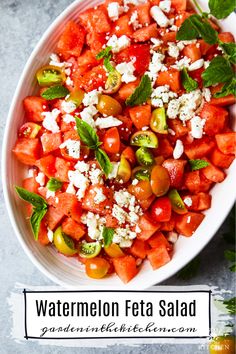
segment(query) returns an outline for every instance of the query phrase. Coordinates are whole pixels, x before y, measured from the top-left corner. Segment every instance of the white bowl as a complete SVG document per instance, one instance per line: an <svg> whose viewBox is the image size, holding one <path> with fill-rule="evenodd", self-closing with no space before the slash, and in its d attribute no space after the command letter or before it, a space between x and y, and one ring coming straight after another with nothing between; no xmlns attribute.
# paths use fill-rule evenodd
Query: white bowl
<svg viewBox="0 0 236 354"><path fill-rule="evenodd" d="M122 289L144 289L161 282L173 275L196 256L209 242L225 219L234 202L236 193L234 172L236 163L230 167L226 180L222 183L216 185L212 191L212 208L206 212L206 218L191 238L180 237L176 245L172 261L154 272L147 261L138 274L129 284L124 285L116 275L99 280L90 279L85 274L83 266L75 259L70 259L58 254L53 247L43 247L34 240L29 224L25 216L24 205L15 194L14 185L21 185L27 169L16 160L11 152L17 137L17 131L24 121L24 115L22 101L24 97L35 93L36 83L34 77L37 69L48 62L49 55L53 52L59 37L66 22L77 18L80 12L101 2L97 0L90 1L77 0L68 7L53 23L43 36L27 62L14 96L7 121L3 145L2 169L3 173L3 189L7 208L13 228L25 252L36 266L49 278L56 283L66 287L87 288L92 288L96 287L109 289L113 288ZM220 24L224 30L233 32L234 27L235 15L233 14ZM203 9L207 10L203 0L199 1Z"/></svg>

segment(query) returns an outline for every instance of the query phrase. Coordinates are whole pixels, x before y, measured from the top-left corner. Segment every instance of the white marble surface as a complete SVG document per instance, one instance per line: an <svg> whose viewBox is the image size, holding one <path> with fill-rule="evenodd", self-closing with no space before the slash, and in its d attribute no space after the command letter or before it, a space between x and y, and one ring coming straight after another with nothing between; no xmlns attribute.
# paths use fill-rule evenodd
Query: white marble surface
<svg viewBox="0 0 236 354"><path fill-rule="evenodd" d="M0 278L0 306L1 310L0 321L0 354L25 353L35 354L54 353L60 354L66 352L70 353L97 354L107 353L154 354L164 353L169 354L180 353L187 354L191 353L198 354L208 354L207 348L199 345L144 345L138 348L119 346L114 346L107 349L87 349L43 347L31 342L27 342L23 345L14 342L10 337L11 323L10 312L6 300L16 283L35 285L54 285L36 269L24 253L14 234L6 213L1 187L0 212L0 235L1 239L0 258L1 269ZM0 7L0 113L0 139L2 143L5 122L13 94L22 70L27 59L38 40L56 16L72 2L71 0L45 0L41 1L35 0L0 0ZM217 286L229 290L234 288L233 275L228 269L228 263L224 259L223 251L227 246L223 240L222 235L223 229L227 228L227 221L211 242L201 254L201 266L198 276L187 282L181 281L174 276L164 284L173 285L206 284Z"/></svg>

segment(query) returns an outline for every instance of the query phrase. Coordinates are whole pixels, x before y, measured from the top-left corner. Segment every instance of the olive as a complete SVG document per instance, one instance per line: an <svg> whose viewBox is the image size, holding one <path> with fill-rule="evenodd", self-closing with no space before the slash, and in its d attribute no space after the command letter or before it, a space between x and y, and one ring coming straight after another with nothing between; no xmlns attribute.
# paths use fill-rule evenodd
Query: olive
<svg viewBox="0 0 236 354"><path fill-rule="evenodd" d="M168 127L166 121L166 116L165 109L166 108L162 107L154 110L152 113L150 124L151 129L155 132L161 134L168 134Z"/></svg>
<svg viewBox="0 0 236 354"><path fill-rule="evenodd" d="M136 157L138 162L141 166L148 167L152 166L155 162L153 155L149 150L148 148L144 147L140 147L136 152Z"/></svg>
<svg viewBox="0 0 236 354"><path fill-rule="evenodd" d="M81 242L78 247L79 255L80 257L85 258L93 258L97 256L100 253L101 249L101 243L97 242L85 243L87 242Z"/></svg>
<svg viewBox="0 0 236 354"><path fill-rule="evenodd" d="M120 103L115 99L110 96L106 95L101 95L99 99L99 101L97 105L97 110L102 114L109 116L116 116L122 113L122 107Z"/></svg>
<svg viewBox="0 0 236 354"><path fill-rule="evenodd" d="M41 68L37 71L36 75L39 85L43 87L48 87L53 85L60 84L64 83L66 80L66 76L62 69L58 67L48 65Z"/></svg>
<svg viewBox="0 0 236 354"><path fill-rule="evenodd" d="M132 172L132 178L135 179L139 180L140 181L145 180L149 181L150 179L150 171L146 168L140 166L135 168L134 168Z"/></svg>
<svg viewBox="0 0 236 354"><path fill-rule="evenodd" d="M130 143L132 144L130 145L145 147L153 148L157 148L158 146L158 141L157 137L154 132L148 131L139 131L132 135Z"/></svg>
<svg viewBox="0 0 236 354"><path fill-rule="evenodd" d="M77 250L75 248L74 241L67 235L63 232L61 227L60 227L54 232L53 239L54 244L58 251L64 255L68 256L72 256L77 253Z"/></svg>
<svg viewBox="0 0 236 354"><path fill-rule="evenodd" d="M118 71L114 69L113 71L109 73L105 86L105 91L103 92L110 94L116 93L119 89L121 85L121 75Z"/></svg>
<svg viewBox="0 0 236 354"><path fill-rule="evenodd" d="M170 200L172 208L172 210L178 214L186 214L188 210L186 208L184 203L177 190L175 188L168 193L168 196Z"/></svg>

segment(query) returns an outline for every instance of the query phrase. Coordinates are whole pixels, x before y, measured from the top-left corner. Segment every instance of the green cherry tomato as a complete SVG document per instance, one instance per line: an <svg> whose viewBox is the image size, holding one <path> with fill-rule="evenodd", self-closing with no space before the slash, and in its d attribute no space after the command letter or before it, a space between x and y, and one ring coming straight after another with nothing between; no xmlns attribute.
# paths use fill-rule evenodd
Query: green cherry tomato
<svg viewBox="0 0 236 354"><path fill-rule="evenodd" d="M161 134L167 134L168 132L168 127L166 121L166 116L165 109L166 108L162 107L154 110L152 113L150 124L151 129L155 132Z"/></svg>
<svg viewBox="0 0 236 354"><path fill-rule="evenodd" d="M80 243L78 248L79 252L79 256L83 258L87 258L87 259L96 257L100 252L102 247L101 248L101 244L98 242L93 242L89 243L84 242Z"/></svg>
<svg viewBox="0 0 236 354"><path fill-rule="evenodd" d="M121 155L120 163L119 165L116 179L117 181L118 182L124 184L122 183L127 183L131 177L131 168L130 164L127 159L126 159L122 156Z"/></svg>
<svg viewBox="0 0 236 354"><path fill-rule="evenodd" d="M60 84L64 83L66 80L66 76L64 72L63 72L61 68L54 66L52 66L48 65L41 68L37 71L36 75L39 85L43 87L48 87L53 85Z"/></svg>
<svg viewBox="0 0 236 354"><path fill-rule="evenodd" d="M105 91L103 92L110 94L116 93L119 89L121 85L121 75L117 70L113 70L113 71L109 73L105 86Z"/></svg>
<svg viewBox="0 0 236 354"><path fill-rule="evenodd" d="M135 168L134 168L132 172L132 179L136 179L140 181L145 180L149 181L150 180L150 176L151 174L149 170L149 169L139 166Z"/></svg>
<svg viewBox="0 0 236 354"><path fill-rule="evenodd" d="M76 248L75 250L75 245L73 240L63 232L61 227L58 227L56 231L54 232L53 239L54 244L58 251L64 255L68 256L72 256L76 254L77 252Z"/></svg>
<svg viewBox="0 0 236 354"><path fill-rule="evenodd" d="M157 137L154 132L150 131L139 131L132 135L130 143L131 143L131 145L143 147L152 148L157 148L158 146L158 141Z"/></svg>
<svg viewBox="0 0 236 354"><path fill-rule="evenodd" d="M185 205L177 190L175 188L168 193L168 196L171 202L172 210L178 214L186 214L188 210L187 209L185 206Z"/></svg>
<svg viewBox="0 0 236 354"><path fill-rule="evenodd" d="M136 157L138 162L141 166L148 167L152 166L155 162L153 155L148 148L144 147L140 147L136 152Z"/></svg>

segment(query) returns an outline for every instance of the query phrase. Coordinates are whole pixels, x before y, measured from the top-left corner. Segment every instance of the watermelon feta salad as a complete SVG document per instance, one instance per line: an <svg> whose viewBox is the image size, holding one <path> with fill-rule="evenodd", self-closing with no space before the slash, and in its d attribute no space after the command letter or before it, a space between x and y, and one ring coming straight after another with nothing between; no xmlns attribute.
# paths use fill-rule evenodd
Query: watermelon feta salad
<svg viewBox="0 0 236 354"><path fill-rule="evenodd" d="M136 276L146 259L155 271L171 261L178 236L191 237L204 218L203 212L211 207L210 188L226 179L226 171L234 160L235 146L235 133L231 130L228 106L235 103L234 79L235 49L234 38L231 33L221 31L212 16L197 14L186 0L107 0L102 4L81 13L76 21L71 21L66 24L57 45L46 66L39 68L36 74L39 95L26 97L23 102L26 121L20 128L13 152L16 158L28 167L28 176L16 190L19 196L27 202L27 212L35 239L45 246L53 246L64 256L77 258L85 267L86 274L90 277L100 279L115 272L125 284Z"/></svg>

